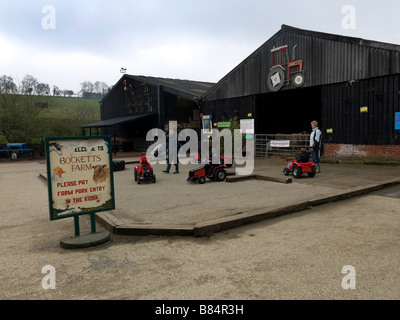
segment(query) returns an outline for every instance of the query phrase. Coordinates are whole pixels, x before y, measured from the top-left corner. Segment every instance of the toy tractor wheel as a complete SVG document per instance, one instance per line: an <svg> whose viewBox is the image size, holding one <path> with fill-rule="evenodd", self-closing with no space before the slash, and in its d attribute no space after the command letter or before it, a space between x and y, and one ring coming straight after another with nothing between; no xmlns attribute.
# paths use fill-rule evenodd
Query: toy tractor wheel
<svg viewBox="0 0 400 320"><path fill-rule="evenodd" d="M138 177L138 174L136 168L134 168L134 181L137 181Z"/></svg>
<svg viewBox="0 0 400 320"><path fill-rule="evenodd" d="M153 173L153 180L152 180L154 184L156 181L156 177Z"/></svg>
<svg viewBox="0 0 400 320"><path fill-rule="evenodd" d="M298 179L299 178L301 177L302 173L302 172L301 168L296 165L293 165L293 177Z"/></svg>
<svg viewBox="0 0 400 320"><path fill-rule="evenodd" d="M309 177L314 177L316 174L316 167L314 166L312 166L312 171L307 173Z"/></svg>
<svg viewBox="0 0 400 320"><path fill-rule="evenodd" d="M305 79L303 74L302 73L299 73L295 74L293 81L293 85L296 87L301 87L304 83Z"/></svg>
<svg viewBox="0 0 400 320"><path fill-rule="evenodd" d="M204 184L206 180L205 176L199 176L197 180L199 184Z"/></svg>
<svg viewBox="0 0 400 320"><path fill-rule="evenodd" d="M226 171L222 169L219 169L215 174L216 180L219 181L224 181L226 178Z"/></svg>
<svg viewBox="0 0 400 320"><path fill-rule="evenodd" d="M276 66L272 67L267 76L267 85L270 91L277 91L281 89L284 84L285 80L285 74L283 68L280 66Z"/></svg>
<svg viewBox="0 0 400 320"><path fill-rule="evenodd" d="M284 175L288 176L290 172L288 168L286 166L283 171Z"/></svg>

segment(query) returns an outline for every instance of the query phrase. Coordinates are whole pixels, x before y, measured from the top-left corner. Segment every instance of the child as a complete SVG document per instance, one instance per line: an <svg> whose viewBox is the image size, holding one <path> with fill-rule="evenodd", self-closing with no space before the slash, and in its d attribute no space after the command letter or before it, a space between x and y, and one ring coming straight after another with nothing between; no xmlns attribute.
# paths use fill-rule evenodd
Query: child
<svg viewBox="0 0 400 320"><path fill-rule="evenodd" d="M215 168L220 165L220 161L216 162L218 163L214 163L212 162L213 156L212 158L212 153L210 153L209 156L209 165L207 173L207 177L211 177L212 174Z"/></svg>
<svg viewBox="0 0 400 320"><path fill-rule="evenodd" d="M143 166L146 165L150 171L151 167L150 164L150 160L147 156L146 158L146 153L142 153L141 156L141 158L139 160L140 166L138 168L137 173L140 175L142 175L143 171Z"/></svg>
<svg viewBox="0 0 400 320"><path fill-rule="evenodd" d="M300 163L304 163L309 162L310 152L307 152L305 148L303 146L300 150L300 155L299 153L295 161L299 162ZM286 168L288 168L284 170L290 170L293 164L294 161L292 161L288 163ZM290 171L286 171L288 172Z"/></svg>
<svg viewBox="0 0 400 320"><path fill-rule="evenodd" d="M139 161L141 164L150 163L150 160L146 157L146 153L141 153L141 157Z"/></svg>
<svg viewBox="0 0 400 320"><path fill-rule="evenodd" d="M300 154L297 157L296 161L301 163L305 163L309 162L310 152L307 152L305 148L303 146L300 150Z"/></svg>

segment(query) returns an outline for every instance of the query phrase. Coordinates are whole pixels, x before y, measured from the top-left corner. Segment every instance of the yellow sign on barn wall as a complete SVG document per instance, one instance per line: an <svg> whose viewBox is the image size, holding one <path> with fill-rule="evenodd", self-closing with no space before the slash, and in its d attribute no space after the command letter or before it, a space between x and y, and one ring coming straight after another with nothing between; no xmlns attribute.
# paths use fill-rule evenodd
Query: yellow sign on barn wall
<svg viewBox="0 0 400 320"><path fill-rule="evenodd" d="M112 164L111 137L82 137L60 138L47 138L46 143L47 165L47 172L49 195L50 219L52 220L101 211L110 210L115 209Z"/></svg>

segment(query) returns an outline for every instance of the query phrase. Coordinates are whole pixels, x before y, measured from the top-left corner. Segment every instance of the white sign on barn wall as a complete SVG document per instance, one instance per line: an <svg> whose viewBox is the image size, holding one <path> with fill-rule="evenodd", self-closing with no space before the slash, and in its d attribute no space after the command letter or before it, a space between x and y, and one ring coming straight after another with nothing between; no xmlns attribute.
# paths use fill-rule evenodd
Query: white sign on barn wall
<svg viewBox="0 0 400 320"><path fill-rule="evenodd" d="M289 147L290 145L290 140L271 140L270 145L272 147L278 147L282 148Z"/></svg>

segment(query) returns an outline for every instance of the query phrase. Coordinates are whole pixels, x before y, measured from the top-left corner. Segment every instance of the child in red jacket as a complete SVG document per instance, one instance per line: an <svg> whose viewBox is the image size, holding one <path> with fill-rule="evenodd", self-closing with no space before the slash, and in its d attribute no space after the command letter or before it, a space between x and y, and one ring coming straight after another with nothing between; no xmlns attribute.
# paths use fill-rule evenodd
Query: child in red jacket
<svg viewBox="0 0 400 320"><path fill-rule="evenodd" d="M142 152L141 157L139 160L140 165L137 170L137 173L140 175L142 175L143 171L143 167L146 166L149 170L151 173L151 168L152 170L150 163L150 159L145 155L147 154L143 153Z"/></svg>

